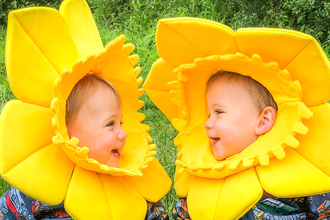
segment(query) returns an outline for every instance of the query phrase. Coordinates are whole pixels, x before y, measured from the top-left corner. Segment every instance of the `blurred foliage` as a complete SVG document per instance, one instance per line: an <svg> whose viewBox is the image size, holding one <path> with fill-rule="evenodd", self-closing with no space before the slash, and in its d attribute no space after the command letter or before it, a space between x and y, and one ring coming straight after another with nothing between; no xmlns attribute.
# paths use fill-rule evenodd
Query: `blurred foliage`
<svg viewBox="0 0 330 220"><path fill-rule="evenodd" d="M330 38L330 0L260 0L256 1L240 0L231 0L228 7L235 12L234 15L229 22L229 26L235 29L236 28L250 26L263 27L271 27L293 29L313 35L320 43L326 43Z"/></svg>
<svg viewBox="0 0 330 220"><path fill-rule="evenodd" d="M87 0L94 14L97 23L104 25L111 28L118 27L131 30L138 29L142 31L155 27L159 19L169 17L179 17L184 16L204 18L224 23L235 29L242 27L272 27L292 29L304 32L313 35L320 43L324 43L330 40L330 0L225 0L169 0L165 1L153 0Z"/></svg>
<svg viewBox="0 0 330 220"><path fill-rule="evenodd" d="M235 29L242 27L275 27L292 29L304 32L313 35L320 43L324 43L330 40L330 0L228 0L168 0L164 1L156 0L87 0L97 23L110 28L128 29L132 32L135 30L145 31L156 26L158 20L167 17L176 17L187 16L204 18L224 23ZM7 16L9 11L14 9L31 6L46 6L58 8L62 0L0 0L0 25L5 25L7 21Z"/></svg>
<svg viewBox="0 0 330 220"><path fill-rule="evenodd" d="M46 6L55 8L59 8L58 7L62 1L63 0L0 0L0 24L1 26L5 26L7 22L7 19L9 11L16 9L27 7L40 6Z"/></svg>

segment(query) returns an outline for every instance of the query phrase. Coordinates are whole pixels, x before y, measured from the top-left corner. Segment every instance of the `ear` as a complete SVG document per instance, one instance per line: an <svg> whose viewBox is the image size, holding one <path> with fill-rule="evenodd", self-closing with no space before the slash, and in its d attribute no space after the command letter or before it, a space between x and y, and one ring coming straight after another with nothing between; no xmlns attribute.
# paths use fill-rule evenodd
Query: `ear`
<svg viewBox="0 0 330 220"><path fill-rule="evenodd" d="M273 107L269 106L268 106L262 110L258 117L259 118L259 122L258 126L255 131L256 135L262 135L270 131L274 124L276 117L276 111Z"/></svg>

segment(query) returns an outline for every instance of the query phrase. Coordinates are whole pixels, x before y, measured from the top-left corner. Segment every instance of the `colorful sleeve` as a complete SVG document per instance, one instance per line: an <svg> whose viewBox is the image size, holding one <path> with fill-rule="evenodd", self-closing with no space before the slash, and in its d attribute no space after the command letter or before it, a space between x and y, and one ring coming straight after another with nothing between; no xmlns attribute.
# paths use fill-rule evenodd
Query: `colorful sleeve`
<svg viewBox="0 0 330 220"><path fill-rule="evenodd" d="M10 219L21 219L34 220L33 211L33 204L35 200L27 196L16 189L12 187L0 198L0 218L1 220Z"/></svg>
<svg viewBox="0 0 330 220"><path fill-rule="evenodd" d="M0 199L0 220L17 219L23 219L30 220L39 219L43 220L50 219L54 220L58 219L65 220L71 220L71 218L65 211L63 202L60 204L55 206L44 204L24 194L12 186Z"/></svg>
<svg viewBox="0 0 330 220"><path fill-rule="evenodd" d="M191 220L190 216L189 215L186 198L180 198L175 204L175 205L172 212L172 216L174 220ZM251 210L245 214L240 220L252 220L256 219L254 217L253 210Z"/></svg>
<svg viewBox="0 0 330 220"><path fill-rule="evenodd" d="M161 202L161 201L154 203L147 201L147 213L145 219L146 220L169 220L168 216Z"/></svg>
<svg viewBox="0 0 330 220"><path fill-rule="evenodd" d="M189 216L187 204L186 198L180 198L175 204L175 205L172 212L172 216L174 220L191 220L190 216Z"/></svg>
<svg viewBox="0 0 330 220"><path fill-rule="evenodd" d="M309 213L308 214L307 219L312 220L317 220L330 219L330 193L324 193L326 194L321 194L312 196L308 199L310 199L310 201L307 205Z"/></svg>

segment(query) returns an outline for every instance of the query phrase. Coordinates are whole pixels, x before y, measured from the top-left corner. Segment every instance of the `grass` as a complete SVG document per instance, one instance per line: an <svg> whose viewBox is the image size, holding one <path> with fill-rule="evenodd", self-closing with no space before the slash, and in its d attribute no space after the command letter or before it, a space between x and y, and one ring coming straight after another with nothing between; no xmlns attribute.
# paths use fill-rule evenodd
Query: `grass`
<svg viewBox="0 0 330 220"><path fill-rule="evenodd" d="M133 0L129 4L124 0L111 1L93 0L87 0L93 10L95 19L97 23L101 38L105 45L119 35L124 34L127 39L126 43L132 43L136 46L133 54L138 54L140 58L139 64L142 69L140 75L145 79L150 69L153 62L157 60L158 56L155 44L155 33L157 21L161 18L167 17L190 16L194 16L230 23L229 17L233 17L234 12L225 8L224 0L217 1L207 0L198 1L192 0L163 1L149 0L145 1ZM154 105L145 93L140 99L146 103L140 111L145 114L146 118L143 123L148 124L151 128L149 132L157 146L157 158L173 181L175 170L176 148L173 143L173 141L177 133L169 121L158 108ZM15 98L11 91L5 75L4 54L6 31L6 27L0 26L0 111L8 100ZM162 200L163 204L170 216L174 202L178 199L172 186L170 191ZM7 190L9 186L5 181L0 178L0 196ZM330 48L330 43L327 41L321 45L329 58ZM245 26L234 19L233 19L231 27ZM245 18L247 21L252 19Z"/></svg>
<svg viewBox="0 0 330 220"><path fill-rule="evenodd" d="M171 178L173 183L173 179L175 171L176 149L173 143L173 141L177 134L177 131L173 127L170 122L157 108L150 100L148 96L145 94L140 98L145 102L145 106L140 111L145 114L146 118L143 123L147 124L151 127L149 133L157 147L156 149L157 153L156 157L162 165L167 173ZM174 189L172 184L171 189L166 196L162 198L162 202L168 213L171 213L174 203L177 199Z"/></svg>

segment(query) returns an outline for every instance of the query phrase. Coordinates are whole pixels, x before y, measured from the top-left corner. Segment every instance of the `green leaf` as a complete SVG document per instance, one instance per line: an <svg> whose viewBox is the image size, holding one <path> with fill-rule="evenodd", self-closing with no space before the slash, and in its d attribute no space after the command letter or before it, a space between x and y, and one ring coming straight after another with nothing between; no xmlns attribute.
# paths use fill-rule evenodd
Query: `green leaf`
<svg viewBox="0 0 330 220"><path fill-rule="evenodd" d="M297 24L301 23L299 22L305 17L302 15L300 16L299 16L297 20Z"/></svg>

